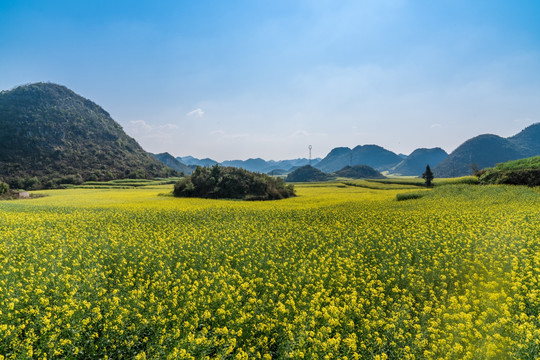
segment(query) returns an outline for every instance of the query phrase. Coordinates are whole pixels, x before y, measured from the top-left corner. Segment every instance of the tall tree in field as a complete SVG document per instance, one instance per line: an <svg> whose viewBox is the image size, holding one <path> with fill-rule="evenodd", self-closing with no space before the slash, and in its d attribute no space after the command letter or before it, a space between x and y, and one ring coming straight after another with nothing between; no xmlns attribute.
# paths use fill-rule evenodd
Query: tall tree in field
<svg viewBox="0 0 540 360"><path fill-rule="evenodd" d="M425 183L427 187L431 187L432 185L432 181L434 178L434 176L431 170L429 165L427 165L426 168L425 172L422 174L422 178L425 179Z"/></svg>

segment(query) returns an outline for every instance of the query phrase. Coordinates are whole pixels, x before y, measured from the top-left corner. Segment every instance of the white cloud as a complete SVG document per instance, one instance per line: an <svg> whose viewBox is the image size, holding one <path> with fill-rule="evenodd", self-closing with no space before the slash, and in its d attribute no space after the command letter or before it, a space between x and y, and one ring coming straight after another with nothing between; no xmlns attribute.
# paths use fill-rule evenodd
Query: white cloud
<svg viewBox="0 0 540 360"><path fill-rule="evenodd" d="M170 130L179 129L179 126L171 123L155 126L150 124L143 120L133 120L135 121L130 121L131 127L133 130L138 131L143 131L148 132L158 130Z"/></svg>
<svg viewBox="0 0 540 360"><path fill-rule="evenodd" d="M152 126L143 120L133 120L135 121L130 121L130 123L132 126L134 128L138 130L144 130L149 131L147 130L152 130Z"/></svg>
<svg viewBox="0 0 540 360"><path fill-rule="evenodd" d="M174 124L168 123L167 124L161 125L159 127L160 129L169 130L179 129L179 126Z"/></svg>
<svg viewBox="0 0 540 360"><path fill-rule="evenodd" d="M442 126L442 125L438 123L433 123L435 124L431 124L430 127L430 128L434 129L435 128L441 128Z"/></svg>
<svg viewBox="0 0 540 360"><path fill-rule="evenodd" d="M250 135L246 133L229 133L222 130L218 130L210 132L211 135L213 135L217 136L220 140L235 139L244 138L248 138Z"/></svg>
<svg viewBox="0 0 540 360"><path fill-rule="evenodd" d="M294 137L305 137L311 135L307 132L309 131L303 130L299 130L295 132L291 135Z"/></svg>
<svg viewBox="0 0 540 360"><path fill-rule="evenodd" d="M205 113L201 108L197 108L197 109L191 111L186 114L187 116L196 117L202 117Z"/></svg>

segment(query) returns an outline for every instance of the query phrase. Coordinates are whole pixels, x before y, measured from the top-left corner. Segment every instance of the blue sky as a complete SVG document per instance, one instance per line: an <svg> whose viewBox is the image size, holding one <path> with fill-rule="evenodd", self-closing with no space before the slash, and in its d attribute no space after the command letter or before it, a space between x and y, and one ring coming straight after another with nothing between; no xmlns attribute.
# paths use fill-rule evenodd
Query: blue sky
<svg viewBox="0 0 540 360"><path fill-rule="evenodd" d="M313 155L324 157L333 147L378 144L390 150L407 154L416 148L440 146L450 152L468 138L486 132L508 137L540 119L540 22L536 19L540 13L540 1L527 1L327 0L163 1L124 1L82 0L16 1L0 0L0 89L9 89L21 84L44 81L62 84L105 108L147 151L215 158L219 160L251 158L280 159L307 157L309 144L313 145Z"/></svg>

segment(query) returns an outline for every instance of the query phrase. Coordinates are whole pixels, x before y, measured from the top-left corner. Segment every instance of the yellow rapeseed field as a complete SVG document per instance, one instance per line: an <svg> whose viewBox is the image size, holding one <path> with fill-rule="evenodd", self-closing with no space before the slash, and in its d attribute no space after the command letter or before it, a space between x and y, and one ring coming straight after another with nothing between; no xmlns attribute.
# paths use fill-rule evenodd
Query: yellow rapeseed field
<svg viewBox="0 0 540 360"><path fill-rule="evenodd" d="M396 201L396 194L409 190L383 190L333 184L298 185L296 198L269 202L251 202L173 198L159 194L172 191L172 186L132 189L75 189L44 192L48 197L0 202L0 359L100 358L105 359L252 359L536 359L540 354L540 191L522 187L456 185L438 186L419 199Z"/></svg>

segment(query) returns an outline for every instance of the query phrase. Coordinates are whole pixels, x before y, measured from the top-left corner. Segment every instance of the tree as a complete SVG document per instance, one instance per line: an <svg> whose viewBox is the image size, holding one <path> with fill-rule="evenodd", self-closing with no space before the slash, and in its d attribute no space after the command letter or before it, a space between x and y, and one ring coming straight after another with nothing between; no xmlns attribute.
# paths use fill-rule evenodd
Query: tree
<svg viewBox="0 0 540 360"><path fill-rule="evenodd" d="M8 184L1 181L0 182L0 195L8 192L9 191L9 187Z"/></svg>
<svg viewBox="0 0 540 360"><path fill-rule="evenodd" d="M422 174L422 178L425 179L425 183L427 187L431 187L432 185L432 181L434 178L434 176L431 170L429 165L427 165L426 168L425 172Z"/></svg>

